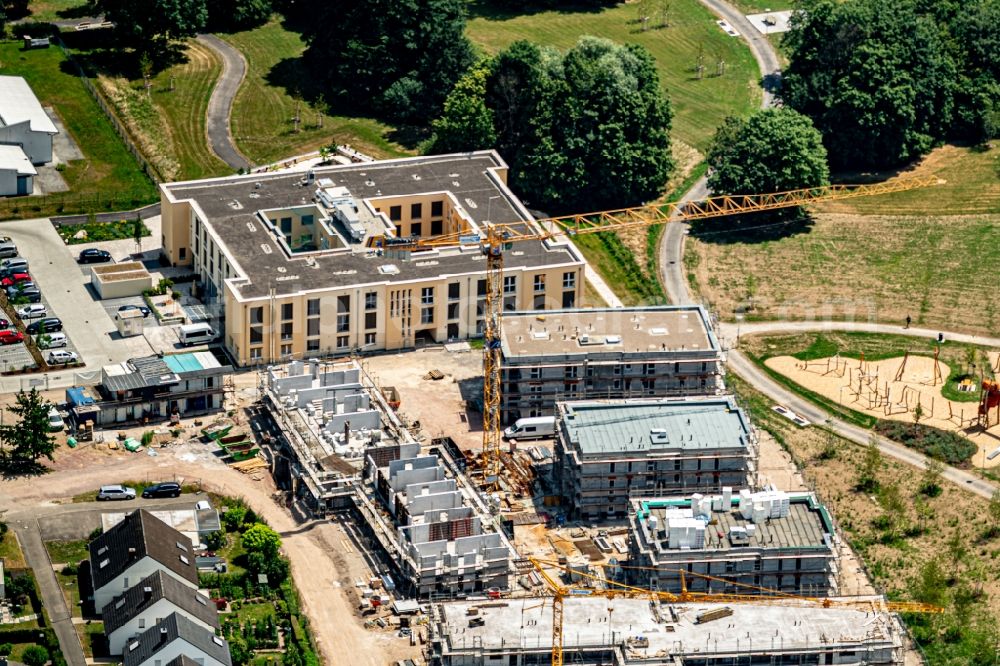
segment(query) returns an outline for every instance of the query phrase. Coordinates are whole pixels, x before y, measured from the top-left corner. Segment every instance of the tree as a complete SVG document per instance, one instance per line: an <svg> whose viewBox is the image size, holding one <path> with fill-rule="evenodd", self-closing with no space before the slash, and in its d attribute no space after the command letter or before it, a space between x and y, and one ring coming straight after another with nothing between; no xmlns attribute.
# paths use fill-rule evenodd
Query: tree
<svg viewBox="0 0 1000 666"><path fill-rule="evenodd" d="M946 595L946 579L938 558L931 556L921 567L913 588L913 594L915 599L924 603L942 606Z"/></svg>
<svg viewBox="0 0 1000 666"><path fill-rule="evenodd" d="M782 97L786 105L811 117L824 138L832 166L839 169L883 168L902 164L923 154L947 133L953 119L956 66L947 50L937 21L919 11L917 0L846 0L803 0L783 43L790 55L782 79Z"/></svg>
<svg viewBox="0 0 1000 666"><path fill-rule="evenodd" d="M823 145L821 136L809 118L793 110L785 108L771 108L756 112L747 119L728 117L718 131L708 152L707 160L712 170L707 183L714 194L743 194L775 192L826 185L829 181L826 150Z"/></svg>
<svg viewBox="0 0 1000 666"><path fill-rule="evenodd" d="M252 525L242 534L241 541L243 547L248 554L259 553L269 558L273 558L277 557L281 544L280 536L270 527L262 523L257 523Z"/></svg>
<svg viewBox="0 0 1000 666"><path fill-rule="evenodd" d="M96 9L105 15L107 20L115 22L115 32L123 46L130 46L141 52L157 53L163 50L171 40L193 36L204 27L207 19L206 0L96 0Z"/></svg>
<svg viewBox="0 0 1000 666"><path fill-rule="evenodd" d="M233 532L239 530L244 523L247 511L247 507L240 505L233 505L227 507L222 514L222 521L227 531Z"/></svg>
<svg viewBox="0 0 1000 666"><path fill-rule="evenodd" d="M918 402L912 410L912 414L915 424L918 424L920 420L923 416L923 410L922 405Z"/></svg>
<svg viewBox="0 0 1000 666"><path fill-rule="evenodd" d="M879 485L878 475L883 465L883 458L876 439L873 435L865 449L864 454L858 465L858 473L857 488L865 492L872 492L878 489Z"/></svg>
<svg viewBox="0 0 1000 666"><path fill-rule="evenodd" d="M909 528L909 519L905 502L898 484L892 483L882 488L879 499L885 514L887 535L893 540Z"/></svg>
<svg viewBox="0 0 1000 666"><path fill-rule="evenodd" d="M38 458L45 457L51 461L56 445L56 441L49 431L48 414L50 406L33 387L30 392L18 391L14 405L8 409L19 418L15 423L0 424L0 441L3 445L3 457L0 461L8 471L23 472L38 468Z"/></svg>
<svg viewBox="0 0 1000 666"><path fill-rule="evenodd" d="M232 662L238 666L249 663L254 654L241 634L235 632L229 636L228 641L230 655Z"/></svg>
<svg viewBox="0 0 1000 666"><path fill-rule="evenodd" d="M145 226L140 216L138 214L133 222L133 238L137 248L137 252L141 253L142 240L145 230Z"/></svg>
<svg viewBox="0 0 1000 666"><path fill-rule="evenodd" d="M38 645L31 645L24 650L21 659L27 666L44 666L48 663L50 656L48 650L42 646Z"/></svg>
<svg viewBox="0 0 1000 666"><path fill-rule="evenodd" d="M469 70L457 83L444 102L443 115L432 123L435 135L429 152L440 153L460 152L493 147L497 140L492 113L486 105L485 97L487 80L490 72L489 63L483 61Z"/></svg>
<svg viewBox="0 0 1000 666"><path fill-rule="evenodd" d="M215 31L229 31L244 30L255 27L267 22L273 10L271 0L207 0L208 26Z"/></svg>
<svg viewBox="0 0 1000 666"><path fill-rule="evenodd" d="M465 34L465 0L332 0L317 4L317 16L307 26L305 36L308 42L305 58L331 98L353 107L373 111L393 120L423 124L440 112L443 101L456 82L473 62L472 48Z"/></svg>
<svg viewBox="0 0 1000 666"><path fill-rule="evenodd" d="M991 497L988 506L988 519L989 523L988 534L990 538L1000 533L1000 490L996 490Z"/></svg>
<svg viewBox="0 0 1000 666"><path fill-rule="evenodd" d="M4 656L9 657L13 651L13 644L8 642L6 643L0 643L0 656Z"/></svg>
<svg viewBox="0 0 1000 666"><path fill-rule="evenodd" d="M928 457L925 462L925 467L920 484L920 492L929 497L936 497L941 494L942 490L941 483L944 469L944 465L941 461Z"/></svg>
<svg viewBox="0 0 1000 666"><path fill-rule="evenodd" d="M597 210L638 204L660 196L674 165L670 149L671 108L661 88L653 57L640 45L617 45L606 39L583 37L563 56L561 69L546 69L547 77L530 123L527 144L514 167L515 185L534 205L543 205L555 212Z"/></svg>

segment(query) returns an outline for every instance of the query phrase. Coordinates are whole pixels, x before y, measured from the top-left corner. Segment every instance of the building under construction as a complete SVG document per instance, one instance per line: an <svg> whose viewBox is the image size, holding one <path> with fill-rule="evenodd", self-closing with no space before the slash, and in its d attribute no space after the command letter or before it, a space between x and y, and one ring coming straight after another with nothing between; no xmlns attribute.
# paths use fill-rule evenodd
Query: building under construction
<svg viewBox="0 0 1000 666"><path fill-rule="evenodd" d="M721 494L677 499L670 498L633 500L630 513L629 562L628 579L642 587L680 593L682 571L687 589L694 592L764 594L772 591L817 596L830 594L836 586L835 529L828 513L812 493L788 493L770 490L753 493L746 489L736 494L726 487Z"/></svg>
<svg viewBox="0 0 1000 666"><path fill-rule="evenodd" d="M571 596L564 600L563 629L563 656L566 664L630 666L843 665L897 666L903 664L903 631L895 616L881 610L876 599L866 606L825 608L814 606L699 603L669 604L634 598L611 599ZM551 598L530 597L497 601L471 601L440 604L434 607L428 648L431 664L443 666L546 666L552 662L553 611Z"/></svg>

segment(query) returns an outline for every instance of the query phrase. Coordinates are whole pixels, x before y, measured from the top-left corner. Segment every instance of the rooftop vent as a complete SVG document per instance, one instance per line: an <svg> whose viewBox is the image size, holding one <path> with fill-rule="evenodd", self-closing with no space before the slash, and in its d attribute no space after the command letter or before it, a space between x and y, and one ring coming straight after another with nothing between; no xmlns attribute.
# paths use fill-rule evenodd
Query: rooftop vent
<svg viewBox="0 0 1000 666"><path fill-rule="evenodd" d="M235 210L240 210L244 207L243 206L238 200L234 199L228 203L229 207Z"/></svg>
<svg viewBox="0 0 1000 666"><path fill-rule="evenodd" d="M546 331L534 331L531 335L534 340L550 340L550 334Z"/></svg>
<svg viewBox="0 0 1000 666"><path fill-rule="evenodd" d="M250 192L248 196L252 199L256 199L260 197L260 194L257 192Z"/></svg>
<svg viewBox="0 0 1000 666"><path fill-rule="evenodd" d="M288 268L280 266L276 268L276 271L279 273L286 273Z"/></svg>
<svg viewBox="0 0 1000 666"><path fill-rule="evenodd" d="M373 187L375 186L375 182L373 180L369 179L368 178L365 182L365 184L369 187Z"/></svg>
<svg viewBox="0 0 1000 666"><path fill-rule="evenodd" d="M648 330L650 335L659 336L663 336L668 334L667 328L663 327L653 327Z"/></svg>
<svg viewBox="0 0 1000 666"><path fill-rule="evenodd" d="M384 264L378 267L379 273L385 275L396 275L400 273L399 267L394 264Z"/></svg>
<svg viewBox="0 0 1000 666"><path fill-rule="evenodd" d="M269 244L266 243L262 243L260 247L261 247L262 252L265 254L270 254L272 253L272 249Z"/></svg>
<svg viewBox="0 0 1000 666"><path fill-rule="evenodd" d="M457 188L461 187L460 182L456 180L453 180L452 183L453 186Z"/></svg>
<svg viewBox="0 0 1000 666"><path fill-rule="evenodd" d="M610 335L605 338L606 344L621 344L622 340L621 336L615 335Z"/></svg>
<svg viewBox="0 0 1000 666"><path fill-rule="evenodd" d="M250 232L255 232L256 230L256 226L250 221L249 220L246 224L247 227Z"/></svg>
<svg viewBox="0 0 1000 666"><path fill-rule="evenodd" d="M421 180L421 176L418 174L415 173L411 176L414 181L418 181Z"/></svg>
<svg viewBox="0 0 1000 666"><path fill-rule="evenodd" d="M650 439L652 443L657 444L664 444L669 442L667 431L664 429L650 429Z"/></svg>

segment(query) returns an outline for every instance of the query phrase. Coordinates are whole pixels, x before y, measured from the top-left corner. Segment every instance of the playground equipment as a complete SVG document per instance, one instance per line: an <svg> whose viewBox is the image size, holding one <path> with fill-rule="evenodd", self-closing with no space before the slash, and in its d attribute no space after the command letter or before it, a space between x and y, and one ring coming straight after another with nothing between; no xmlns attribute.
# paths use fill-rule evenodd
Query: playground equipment
<svg viewBox="0 0 1000 666"><path fill-rule="evenodd" d="M995 408L997 423L1000 423L1000 383L995 381L983 380L981 387L981 397L978 412L977 424L984 428L989 428L990 424L989 411Z"/></svg>

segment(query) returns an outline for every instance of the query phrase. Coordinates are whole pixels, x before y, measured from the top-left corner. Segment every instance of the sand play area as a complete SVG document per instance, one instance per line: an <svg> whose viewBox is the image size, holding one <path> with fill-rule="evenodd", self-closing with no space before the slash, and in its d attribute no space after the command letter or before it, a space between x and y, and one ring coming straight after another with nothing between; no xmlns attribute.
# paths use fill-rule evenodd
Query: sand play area
<svg viewBox="0 0 1000 666"><path fill-rule="evenodd" d="M996 408L990 410L986 430L979 426L978 402L957 402L945 399L941 392L943 382L949 377L950 367L938 360L936 373L934 358L910 355L896 358L877 361L864 361L842 357L825 358L804 362L790 356L773 357L765 362L768 367L791 379L805 388L851 409L881 418L912 422L919 404L920 423L946 430L961 432L980 448L971 461L974 466L982 466L984 458L1000 448L1000 414ZM987 467L1000 466L1000 454L985 463ZM991 360L996 363L996 355L991 353Z"/></svg>

